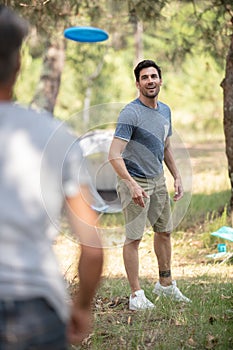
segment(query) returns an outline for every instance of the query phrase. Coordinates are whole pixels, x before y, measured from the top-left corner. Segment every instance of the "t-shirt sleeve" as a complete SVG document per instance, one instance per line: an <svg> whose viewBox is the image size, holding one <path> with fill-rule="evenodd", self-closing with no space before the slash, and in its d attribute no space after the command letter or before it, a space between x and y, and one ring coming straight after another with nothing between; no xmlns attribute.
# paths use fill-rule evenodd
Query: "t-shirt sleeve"
<svg viewBox="0 0 233 350"><path fill-rule="evenodd" d="M171 136L172 134L172 130L171 115L171 111L170 107L160 102L159 103L159 104L161 112L161 117L164 118L164 127L165 131L164 140L166 140L166 138Z"/></svg>
<svg viewBox="0 0 233 350"><path fill-rule="evenodd" d="M134 111L129 108L126 108L121 111L119 116L118 118L117 125L115 130L114 137L122 139L126 141L129 141L131 138L132 134L133 134L136 123L136 116Z"/></svg>

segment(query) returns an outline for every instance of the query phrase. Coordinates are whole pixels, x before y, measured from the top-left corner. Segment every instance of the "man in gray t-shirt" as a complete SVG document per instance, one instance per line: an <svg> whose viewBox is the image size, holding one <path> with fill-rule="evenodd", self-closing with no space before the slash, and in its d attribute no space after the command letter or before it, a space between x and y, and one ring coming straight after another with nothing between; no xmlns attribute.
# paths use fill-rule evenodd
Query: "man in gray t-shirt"
<svg viewBox="0 0 233 350"><path fill-rule="evenodd" d="M1 4L0 9L0 229L0 348L15 350L21 349L68 350L68 343L78 344L89 334L92 322L91 304L100 278L103 260L103 254L98 234L95 227L97 217L88 203L89 189L89 182L80 147L75 137L71 135L66 126L47 113L40 113L28 108L24 108L12 101L13 88L20 66L20 48L27 31L27 24L11 10ZM78 237L81 248L81 258L79 262L79 290L74 301L69 300L64 279L60 272L59 267L52 245L58 231L61 212L64 207L74 234Z"/></svg>
<svg viewBox="0 0 233 350"><path fill-rule="evenodd" d="M180 175L174 160L170 139L172 133L170 108L158 100L162 79L160 67L153 60L144 60L137 65L134 71L136 80L136 85L139 91L139 97L127 105L121 112L119 116L113 140L110 148L109 159L118 176L117 190L121 200L125 221L126 240L123 249L124 262L131 290L128 307L132 310L140 310L154 307L153 303L147 299L139 283L139 267L138 250L148 218L154 232L154 250L158 261L159 271L159 281L155 284L154 291L157 295L165 295L179 301L189 302L190 300L181 293L171 275L171 240L172 222L170 206L170 200L167 190L163 173L163 163L164 161L174 179L174 201L180 200L184 194Z"/></svg>
<svg viewBox="0 0 233 350"><path fill-rule="evenodd" d="M122 154L126 167L130 175L133 176L145 178L153 178L159 175L163 172L163 163L165 142L168 136L171 136L172 132L171 127L171 115L170 108L159 100L155 109L146 107L138 97L137 99L128 104L120 113L114 136L127 142L126 146Z"/></svg>

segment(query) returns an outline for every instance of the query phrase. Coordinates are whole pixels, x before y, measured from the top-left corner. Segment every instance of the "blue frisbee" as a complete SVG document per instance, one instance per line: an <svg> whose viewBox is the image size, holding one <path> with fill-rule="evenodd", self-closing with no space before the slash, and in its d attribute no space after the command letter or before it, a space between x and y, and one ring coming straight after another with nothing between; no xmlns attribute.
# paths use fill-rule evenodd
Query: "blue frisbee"
<svg viewBox="0 0 233 350"><path fill-rule="evenodd" d="M99 42L107 40L109 36L107 32L102 29L88 26L89 27L79 26L75 26L77 27L72 27L65 29L64 34L65 38L75 41L79 42L90 43Z"/></svg>

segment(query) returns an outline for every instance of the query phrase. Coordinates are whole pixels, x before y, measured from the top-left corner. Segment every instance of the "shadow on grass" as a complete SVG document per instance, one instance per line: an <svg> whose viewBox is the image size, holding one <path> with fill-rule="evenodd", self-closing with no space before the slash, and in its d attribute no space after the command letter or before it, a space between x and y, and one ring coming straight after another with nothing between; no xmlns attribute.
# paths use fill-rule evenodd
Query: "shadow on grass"
<svg viewBox="0 0 233 350"><path fill-rule="evenodd" d="M151 301L155 303L156 308L152 310L136 312L128 310L129 287L126 278L104 278L95 300L94 314L95 316L95 327L93 333L83 342L82 346L72 348L74 349L109 350L158 349L174 350L185 349L233 349L233 286L232 281L227 281L219 277L204 275L200 277L178 281L178 285L182 292L192 300L191 304L178 303L164 297L157 297L153 292L153 282L147 279L141 279L141 285L144 290L146 295Z"/></svg>

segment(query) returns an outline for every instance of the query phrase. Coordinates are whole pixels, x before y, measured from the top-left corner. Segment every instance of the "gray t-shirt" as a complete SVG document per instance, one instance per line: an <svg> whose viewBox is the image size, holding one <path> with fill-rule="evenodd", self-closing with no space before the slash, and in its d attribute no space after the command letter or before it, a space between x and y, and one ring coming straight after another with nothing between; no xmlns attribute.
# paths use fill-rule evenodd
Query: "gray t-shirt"
<svg viewBox="0 0 233 350"><path fill-rule="evenodd" d="M164 147L166 138L172 134L171 121L171 112L169 107L165 104L159 101L156 109L145 106L138 98L137 99L126 105L119 115L114 137L122 139L128 142L122 155L127 169L131 176L146 178L152 178L160 175L163 171Z"/></svg>
<svg viewBox="0 0 233 350"><path fill-rule="evenodd" d="M78 193L80 184L88 183L89 179L85 169L81 150L76 140L62 123L55 120L48 113L38 113L34 110L25 108L13 103L0 103L0 286L0 299L22 299L36 297L44 297L52 305L63 320L67 320L69 311L67 302L68 298L65 282L61 274L52 245L54 239L57 234L59 226L59 220L64 202L64 196L72 196Z"/></svg>

